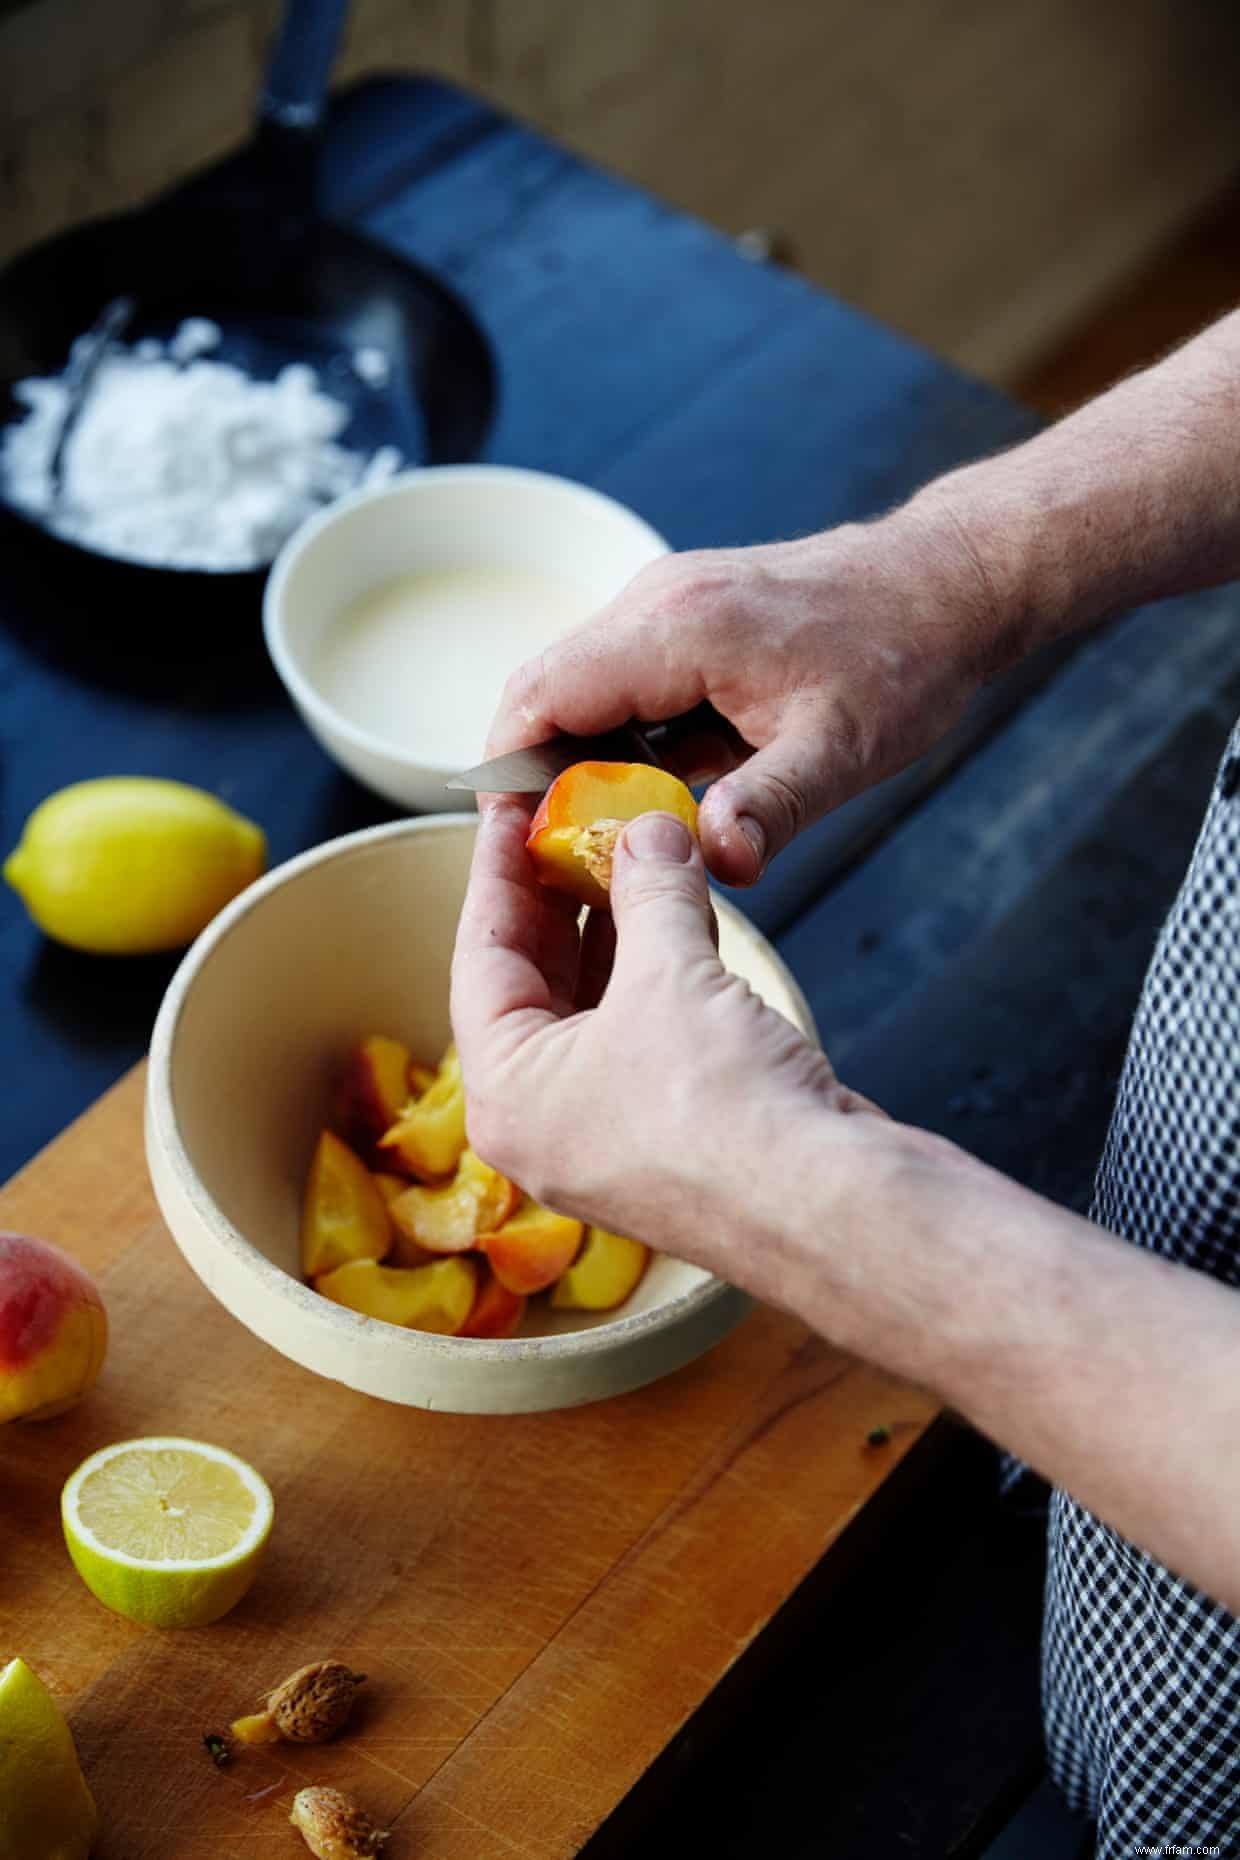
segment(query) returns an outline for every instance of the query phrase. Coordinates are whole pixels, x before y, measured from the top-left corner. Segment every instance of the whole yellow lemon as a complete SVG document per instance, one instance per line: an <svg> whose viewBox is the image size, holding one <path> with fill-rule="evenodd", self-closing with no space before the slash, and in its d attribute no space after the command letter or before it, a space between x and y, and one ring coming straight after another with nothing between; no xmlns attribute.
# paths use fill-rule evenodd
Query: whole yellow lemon
<svg viewBox="0 0 1240 1860"><path fill-rule="evenodd" d="M209 793L174 781L135 777L109 777L75 783L45 799L29 817L19 843L4 865L3 876L22 898L32 918L50 937L76 948L97 953L137 954L176 949L189 943L221 908L265 870L266 841L262 830Z"/></svg>

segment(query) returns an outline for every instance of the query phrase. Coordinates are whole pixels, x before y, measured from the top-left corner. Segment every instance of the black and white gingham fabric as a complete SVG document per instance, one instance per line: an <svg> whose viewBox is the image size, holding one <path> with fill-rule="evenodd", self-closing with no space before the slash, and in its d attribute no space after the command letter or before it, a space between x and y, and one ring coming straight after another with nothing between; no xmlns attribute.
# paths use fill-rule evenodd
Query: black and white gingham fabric
<svg viewBox="0 0 1240 1860"><path fill-rule="evenodd" d="M1097 1821L1097 1860L1125 1860L1144 1852L1208 1852L1240 1857L1240 1621L1135 1548L1060 1491L1051 1499L1042 1690L1050 1767L1072 1805ZM1240 724L1231 737L1182 890L1159 938L1140 1002L1096 1187L1093 1219L1141 1246L1240 1287ZM1240 1475L1240 1443L1236 1461L1219 1469L1220 1479Z"/></svg>

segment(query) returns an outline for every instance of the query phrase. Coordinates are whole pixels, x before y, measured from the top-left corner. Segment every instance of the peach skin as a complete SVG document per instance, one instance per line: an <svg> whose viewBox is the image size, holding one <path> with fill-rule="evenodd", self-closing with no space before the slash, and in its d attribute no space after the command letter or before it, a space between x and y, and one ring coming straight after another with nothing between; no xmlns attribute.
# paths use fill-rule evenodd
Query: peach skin
<svg viewBox="0 0 1240 1860"><path fill-rule="evenodd" d="M696 834L697 807L692 793L678 778L663 770L642 764L582 762L563 772L546 792L532 820L526 844L540 882L594 908L608 908L612 860L618 835L627 822L652 810L672 813Z"/></svg>
<svg viewBox="0 0 1240 1860"><path fill-rule="evenodd" d="M43 1241L12 1233L0 1233L0 1421L47 1419L73 1406L98 1378L107 1348L107 1321L102 1299L92 1277L72 1258Z"/></svg>
<svg viewBox="0 0 1240 1860"><path fill-rule="evenodd" d="M476 1244L478 1237L501 1227L517 1207L521 1193L513 1183L481 1161L471 1149L465 1148L452 1181L441 1187L411 1186L389 1204L389 1217L400 1235L430 1253L445 1254L464 1252Z"/></svg>
<svg viewBox="0 0 1240 1860"><path fill-rule="evenodd" d="M554 1308L596 1311L612 1309L629 1297L641 1279L649 1259L649 1248L642 1243L591 1225L575 1261L561 1276L553 1289L550 1302Z"/></svg>
<svg viewBox="0 0 1240 1860"><path fill-rule="evenodd" d="M464 1093L459 1059L454 1044L444 1054L432 1084L415 1100L406 1103L398 1119L379 1140L379 1153L424 1181L441 1183L454 1174L466 1144Z"/></svg>
<svg viewBox="0 0 1240 1860"><path fill-rule="evenodd" d="M400 1326L449 1335L457 1334L472 1314L476 1293L476 1275L473 1263L463 1258L446 1258L418 1268L387 1267L370 1260L356 1260L320 1277L315 1288L330 1300L356 1312Z"/></svg>
<svg viewBox="0 0 1240 1860"><path fill-rule="evenodd" d="M537 1293L555 1282L571 1264L579 1248L584 1230L583 1222L555 1213L526 1196L514 1215L499 1230L479 1238L477 1244L485 1254L498 1280L509 1290L522 1296Z"/></svg>
<svg viewBox="0 0 1240 1860"><path fill-rule="evenodd" d="M516 1334L526 1309L527 1299L504 1286L491 1270L484 1266L476 1299L465 1324L457 1334L464 1337L499 1339L509 1338Z"/></svg>
<svg viewBox="0 0 1240 1860"><path fill-rule="evenodd" d="M392 1227L382 1193L359 1157L334 1133L326 1129L320 1135L308 1175L302 1213L301 1237L303 1273L311 1279L353 1260L382 1258L389 1251L392 1240Z"/></svg>

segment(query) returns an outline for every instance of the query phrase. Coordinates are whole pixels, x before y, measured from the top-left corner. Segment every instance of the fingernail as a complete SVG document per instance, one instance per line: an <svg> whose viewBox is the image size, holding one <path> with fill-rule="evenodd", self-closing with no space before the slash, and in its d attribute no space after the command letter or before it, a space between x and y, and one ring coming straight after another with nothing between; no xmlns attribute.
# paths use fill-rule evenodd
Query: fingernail
<svg viewBox="0 0 1240 1860"><path fill-rule="evenodd" d="M630 855L639 860L656 860L671 863L688 863L691 857L692 845L690 834L682 822L669 815L651 814L638 818L625 829L625 842Z"/></svg>
<svg viewBox="0 0 1240 1860"><path fill-rule="evenodd" d="M737 819L738 826L754 853L757 865L761 870L765 857L766 844L764 830L757 821L746 815L740 815Z"/></svg>

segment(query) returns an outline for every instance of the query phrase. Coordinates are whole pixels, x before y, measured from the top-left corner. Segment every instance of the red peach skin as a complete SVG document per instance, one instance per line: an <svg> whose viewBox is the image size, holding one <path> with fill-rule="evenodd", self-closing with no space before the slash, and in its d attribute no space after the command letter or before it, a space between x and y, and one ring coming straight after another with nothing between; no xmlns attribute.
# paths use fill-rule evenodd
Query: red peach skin
<svg viewBox="0 0 1240 1860"><path fill-rule="evenodd" d="M92 1277L73 1258L43 1241L12 1233L0 1233L0 1421L47 1419L73 1406L98 1378L107 1350L107 1319L101 1295Z"/></svg>
<svg viewBox="0 0 1240 1860"><path fill-rule="evenodd" d="M531 1295L554 1283L571 1264L580 1245L584 1229L581 1222L552 1212L526 1196L515 1215L501 1229L478 1240L496 1276L505 1287L519 1295Z"/></svg>

